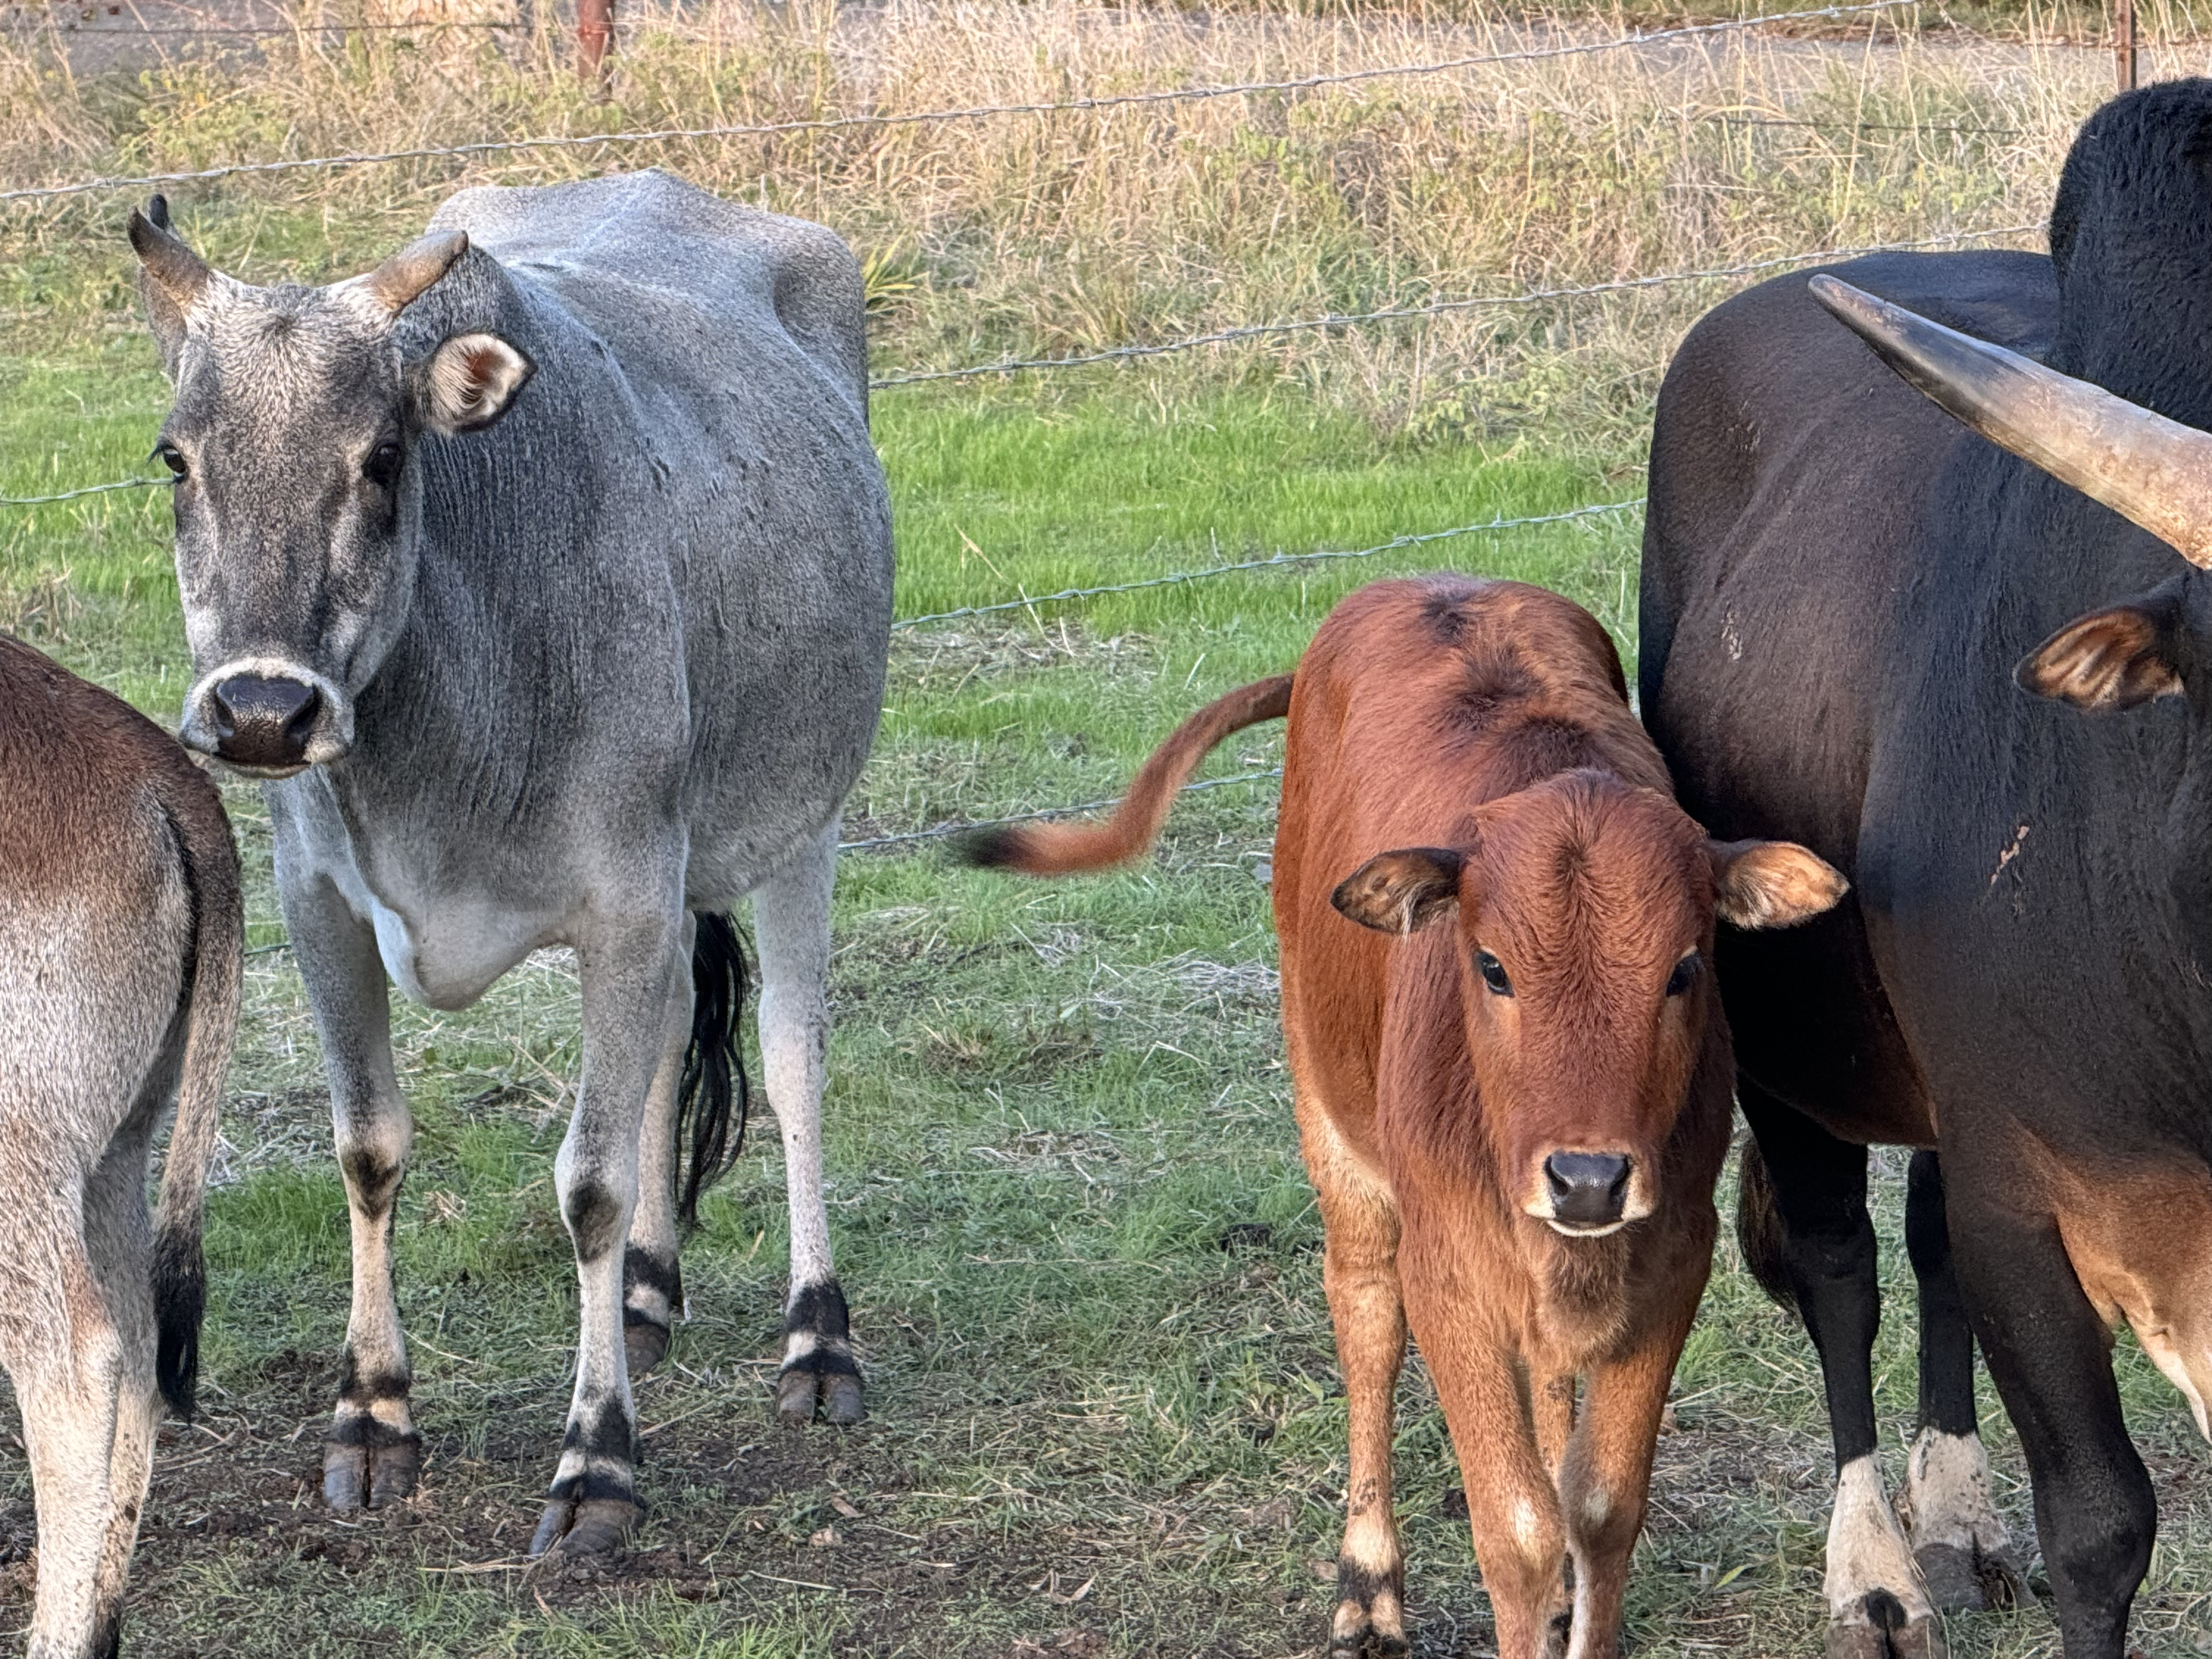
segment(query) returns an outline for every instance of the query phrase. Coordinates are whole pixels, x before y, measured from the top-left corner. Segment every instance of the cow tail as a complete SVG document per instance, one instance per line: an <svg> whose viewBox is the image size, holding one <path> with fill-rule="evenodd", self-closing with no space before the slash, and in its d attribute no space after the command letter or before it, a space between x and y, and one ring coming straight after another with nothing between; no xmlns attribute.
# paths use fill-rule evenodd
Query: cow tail
<svg viewBox="0 0 2212 1659"><path fill-rule="evenodd" d="M205 1305L205 1269L202 1245L203 1205L206 1180L219 1133L219 1115L240 1012L243 930L239 864L230 830L212 788L198 778L184 797L167 802L191 904L194 934L184 992L185 1032L174 1118L161 1174L151 1284L157 1332L156 1377L161 1391L174 1412L188 1420L194 1411L200 1330Z"/></svg>
<svg viewBox="0 0 2212 1659"><path fill-rule="evenodd" d="M1187 718L1144 763L1115 813L1103 821L1014 825L983 830L969 839L962 850L965 861L977 866L1008 868L1025 874L1050 875L1099 871L1131 861L1147 851L1158 836L1178 792L1210 750L1226 736L1249 726L1288 714L1294 676L1285 674L1251 684L1229 693Z"/></svg>
<svg viewBox="0 0 2212 1659"><path fill-rule="evenodd" d="M1786 1229L1777 1202L1771 1176L1755 1139L1745 1140L1740 1163L1736 1235L1745 1267L1769 1296L1784 1309L1796 1311L1796 1302L1786 1269Z"/></svg>
<svg viewBox="0 0 2212 1659"><path fill-rule="evenodd" d="M693 966L693 1026L679 1087L675 1134L678 1160L678 1211L680 1224L687 1232L696 1226L700 1195L734 1164L741 1151L749 1105L749 1087L738 1027L749 988L749 968L743 936L729 915L696 912Z"/></svg>

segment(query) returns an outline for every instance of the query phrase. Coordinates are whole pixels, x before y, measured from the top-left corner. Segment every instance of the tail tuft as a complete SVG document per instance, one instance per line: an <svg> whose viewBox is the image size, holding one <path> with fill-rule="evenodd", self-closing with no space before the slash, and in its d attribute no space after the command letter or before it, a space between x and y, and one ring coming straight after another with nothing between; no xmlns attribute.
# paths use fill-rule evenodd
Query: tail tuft
<svg viewBox="0 0 2212 1659"><path fill-rule="evenodd" d="M156 1242L152 1284L158 1338L156 1374L161 1392L173 1410L184 1420L190 1421L195 1411L199 1336L205 1305L205 1267L197 1231L189 1235L164 1231Z"/></svg>
<svg viewBox="0 0 2212 1659"><path fill-rule="evenodd" d="M696 1226L699 1197L733 1165L741 1151L749 1105L749 1091L738 1026L748 988L749 969L742 933L727 914L701 912L696 915L693 1029L680 1084L675 1131L679 1164L678 1213L686 1231Z"/></svg>
<svg viewBox="0 0 2212 1659"><path fill-rule="evenodd" d="M960 862L973 867L1006 869L1026 872L1035 851L1025 827L1004 826L975 831L956 842L956 854Z"/></svg>
<svg viewBox="0 0 2212 1659"><path fill-rule="evenodd" d="M1774 1302L1789 1311L1798 1310L1786 1268L1786 1229L1776 1200L1771 1178L1755 1139L1745 1141L1740 1164L1736 1234L1745 1267Z"/></svg>

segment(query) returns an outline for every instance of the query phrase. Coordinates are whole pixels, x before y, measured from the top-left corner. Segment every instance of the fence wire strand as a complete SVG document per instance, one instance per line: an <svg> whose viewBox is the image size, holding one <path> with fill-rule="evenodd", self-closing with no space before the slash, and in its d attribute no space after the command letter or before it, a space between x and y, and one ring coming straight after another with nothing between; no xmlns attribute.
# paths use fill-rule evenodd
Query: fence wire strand
<svg viewBox="0 0 2212 1659"><path fill-rule="evenodd" d="M1006 115L1046 115L1167 104L1259 94L1297 92L1389 78L1429 76L1495 64L1583 56L1784 23L1894 11L1920 5L1923 0L1863 0L1851 3L1635 33L1607 40L1284 79L1090 96L1060 101L999 105L925 112L824 117L772 123L731 124L584 135L554 135L394 150L236 163L190 171L108 177L0 191L0 202L51 199L104 191L204 181L236 176L600 145L768 136L984 119Z"/></svg>

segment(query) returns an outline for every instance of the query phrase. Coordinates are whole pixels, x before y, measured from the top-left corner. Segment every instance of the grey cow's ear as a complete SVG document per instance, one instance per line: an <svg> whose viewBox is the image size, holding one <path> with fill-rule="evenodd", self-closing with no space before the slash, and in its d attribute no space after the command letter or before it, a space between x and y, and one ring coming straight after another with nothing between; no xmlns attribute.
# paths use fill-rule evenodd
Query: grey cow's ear
<svg viewBox="0 0 2212 1659"><path fill-rule="evenodd" d="M128 236L140 260L139 289L166 366L173 372L185 337L189 315L205 298L214 280L214 271L173 231L166 198L156 194L143 213L134 210L128 224Z"/></svg>
<svg viewBox="0 0 2212 1659"><path fill-rule="evenodd" d="M1761 929L1793 926L1832 908L1848 891L1850 884L1841 873L1809 850L1793 842L1757 840L1723 842L1708 840L1705 844L1713 876L1717 913L1721 919L1744 929Z"/></svg>
<svg viewBox="0 0 2212 1659"><path fill-rule="evenodd" d="M478 332L454 336L441 343L423 368L417 384L422 420L433 430L449 435L480 431L495 423L507 410L517 393L534 374L536 364L526 354L495 334Z"/></svg>
<svg viewBox="0 0 2212 1659"><path fill-rule="evenodd" d="M2130 710L2160 696L2181 695L2185 688L2179 662L2183 614L2182 578L2177 577L2126 603L2075 617L2022 659L2014 673L2016 684L2036 695L2064 701L2093 713Z"/></svg>
<svg viewBox="0 0 2212 1659"><path fill-rule="evenodd" d="M1418 848L1386 852L1370 860L1337 886L1330 902L1340 914L1366 927L1395 934L1414 933L1457 906L1464 856L1459 852L1443 848Z"/></svg>

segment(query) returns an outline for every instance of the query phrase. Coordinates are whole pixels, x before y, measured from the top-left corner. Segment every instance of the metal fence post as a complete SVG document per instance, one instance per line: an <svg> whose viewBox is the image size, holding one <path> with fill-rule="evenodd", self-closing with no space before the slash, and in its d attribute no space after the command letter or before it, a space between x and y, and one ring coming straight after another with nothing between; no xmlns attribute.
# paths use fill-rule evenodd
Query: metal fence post
<svg viewBox="0 0 2212 1659"><path fill-rule="evenodd" d="M580 75L604 84L610 73L606 58L613 37L613 0L579 0L576 29ZM2124 6L2130 0L2118 0Z"/></svg>
<svg viewBox="0 0 2212 1659"><path fill-rule="evenodd" d="M2118 88L2123 92L2135 88L2138 85L2136 20L2134 0L2114 0L2114 42Z"/></svg>

